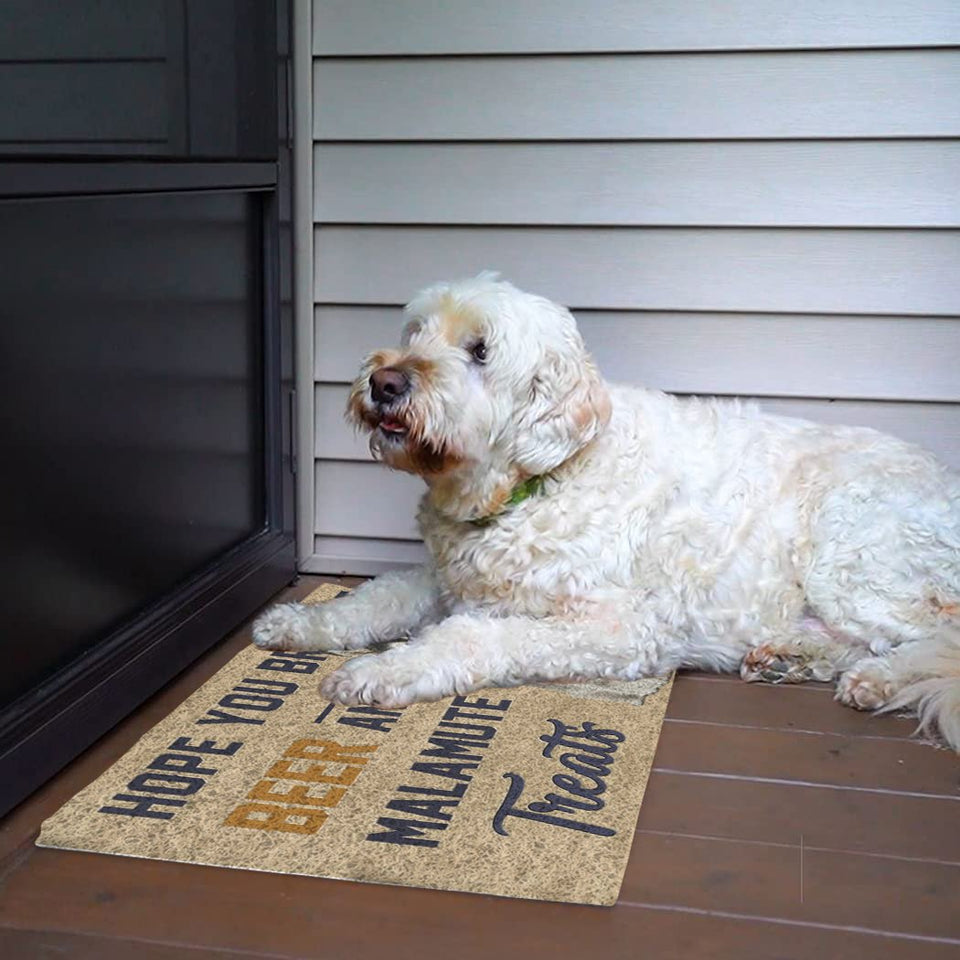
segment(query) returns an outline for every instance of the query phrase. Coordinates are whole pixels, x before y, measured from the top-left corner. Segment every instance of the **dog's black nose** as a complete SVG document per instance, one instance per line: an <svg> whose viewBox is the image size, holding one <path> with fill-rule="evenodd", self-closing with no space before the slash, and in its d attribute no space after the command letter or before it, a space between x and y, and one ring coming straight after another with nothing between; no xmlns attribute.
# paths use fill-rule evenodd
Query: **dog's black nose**
<svg viewBox="0 0 960 960"><path fill-rule="evenodd" d="M407 375L400 370L392 367L385 367L374 372L370 378L371 394L374 401L382 404L386 404L405 394L410 389L410 381Z"/></svg>

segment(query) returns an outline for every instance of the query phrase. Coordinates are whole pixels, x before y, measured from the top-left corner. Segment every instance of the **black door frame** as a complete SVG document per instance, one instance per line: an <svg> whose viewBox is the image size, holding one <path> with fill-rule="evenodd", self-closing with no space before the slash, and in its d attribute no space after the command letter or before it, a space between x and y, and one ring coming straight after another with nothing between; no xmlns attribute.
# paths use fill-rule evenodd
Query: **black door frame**
<svg viewBox="0 0 960 960"><path fill-rule="evenodd" d="M245 193L259 200L260 287L263 323L262 362L265 522L260 530L197 571L118 630L100 640L88 652L0 712L0 815L4 814L172 678L295 577L293 453L293 310L281 300L282 291L292 290L291 230L280 228L281 197L285 208L292 210L289 137L289 2L280 0L277 4L277 109L279 146L276 159L193 161L25 158L0 161L0 203L29 198L55 198L225 191Z"/></svg>

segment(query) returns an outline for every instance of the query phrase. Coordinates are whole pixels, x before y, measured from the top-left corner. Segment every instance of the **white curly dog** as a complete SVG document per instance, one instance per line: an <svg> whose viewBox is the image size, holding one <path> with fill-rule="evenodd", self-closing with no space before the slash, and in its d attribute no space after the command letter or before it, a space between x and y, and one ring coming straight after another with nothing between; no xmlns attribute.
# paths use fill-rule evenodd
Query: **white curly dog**
<svg viewBox="0 0 960 960"><path fill-rule="evenodd" d="M740 403L678 398L656 391L608 385L600 378L568 310L484 273L475 279L432 286L408 304L400 349L379 351L367 359L352 390L347 413L371 435L371 450L390 467L417 473L427 482L418 521L432 561L426 567L382 576L319 608L287 603L269 610L254 623L253 641L262 648L319 651L358 650L383 639L412 638L379 654L351 658L323 682L321 693L331 701L398 706L488 687L558 679L661 675L681 667L740 672L747 681L837 680L837 698L857 708L910 708L960 750L960 478L919 448L870 429L828 426L768 414Z"/></svg>

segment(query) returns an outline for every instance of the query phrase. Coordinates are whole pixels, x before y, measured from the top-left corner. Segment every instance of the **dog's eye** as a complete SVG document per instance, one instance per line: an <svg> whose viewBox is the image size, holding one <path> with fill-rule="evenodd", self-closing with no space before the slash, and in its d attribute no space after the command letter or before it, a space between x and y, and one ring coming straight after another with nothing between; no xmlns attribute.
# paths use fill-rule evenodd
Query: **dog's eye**
<svg viewBox="0 0 960 960"><path fill-rule="evenodd" d="M487 356L487 349L484 341L480 340L471 346L469 350L471 356L475 362L482 364L486 362Z"/></svg>

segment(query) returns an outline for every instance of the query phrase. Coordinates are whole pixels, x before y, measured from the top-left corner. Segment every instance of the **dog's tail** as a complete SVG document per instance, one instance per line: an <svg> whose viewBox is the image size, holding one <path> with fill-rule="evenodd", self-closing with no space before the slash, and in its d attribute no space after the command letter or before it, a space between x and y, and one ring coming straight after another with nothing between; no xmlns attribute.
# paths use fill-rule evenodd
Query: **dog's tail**
<svg viewBox="0 0 960 960"><path fill-rule="evenodd" d="M915 712L920 722L919 730L926 732L937 730L951 748L960 754L960 626L943 625L931 640L918 643L910 653L908 665L911 679L879 712L886 712L905 709Z"/></svg>

